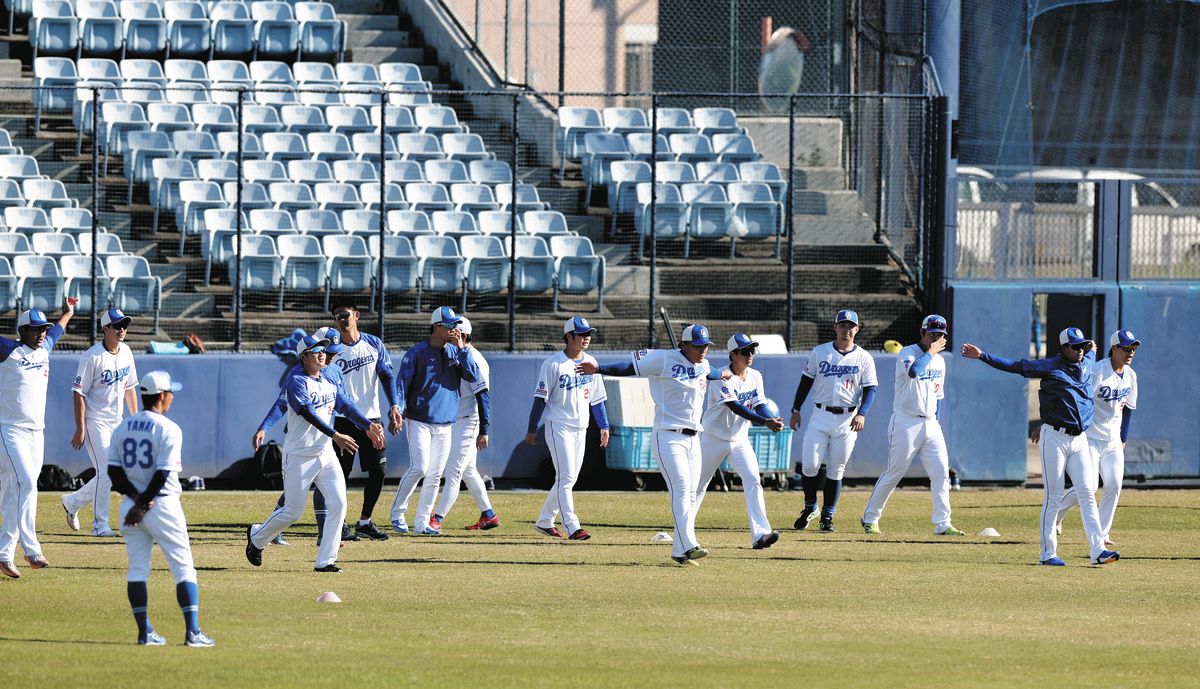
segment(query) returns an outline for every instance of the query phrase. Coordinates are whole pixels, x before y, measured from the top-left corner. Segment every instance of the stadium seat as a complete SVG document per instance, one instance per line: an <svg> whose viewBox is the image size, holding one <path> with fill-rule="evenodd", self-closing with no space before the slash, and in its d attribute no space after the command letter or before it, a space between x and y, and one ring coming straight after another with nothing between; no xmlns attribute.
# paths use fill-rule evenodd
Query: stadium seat
<svg viewBox="0 0 1200 689"><path fill-rule="evenodd" d="M511 236L513 225L513 214L509 211L484 211L478 214L477 220L480 232L488 235ZM518 215L516 231L519 235L524 232L521 221Z"/></svg>
<svg viewBox="0 0 1200 689"><path fill-rule="evenodd" d="M327 274L327 261L322 249L320 240L314 236L292 233L275 236L276 247L281 259L281 277L283 290L290 290L300 292L319 292L325 295L325 310L328 310L328 294L329 282ZM280 298L280 310L282 310L282 299L283 293L281 289Z"/></svg>
<svg viewBox="0 0 1200 689"><path fill-rule="evenodd" d="M498 236L470 235L461 237L458 241L464 260L465 279L464 288L466 292L485 293L495 294L507 290L510 271L510 260L505 250L503 241Z"/></svg>
<svg viewBox="0 0 1200 689"><path fill-rule="evenodd" d="M288 182L273 182L268 185L268 193L275 209L285 211L294 211L304 209L314 209L318 207L312 195L311 188L308 184ZM304 161L291 161L295 163Z"/></svg>
<svg viewBox="0 0 1200 689"><path fill-rule="evenodd" d="M125 47L123 56L154 56L165 55L167 50L168 27L158 3L150 0L120 0L120 13L125 21Z"/></svg>
<svg viewBox="0 0 1200 689"><path fill-rule="evenodd" d="M568 229L566 218L560 211L545 211L539 210L525 212L522 216L522 222L525 232L532 235L565 235L574 234Z"/></svg>
<svg viewBox="0 0 1200 689"><path fill-rule="evenodd" d="M776 164L768 162L743 162L738 167L742 181L764 183L771 189L774 200L784 204L787 191L787 182L783 177L779 168Z"/></svg>
<svg viewBox="0 0 1200 689"><path fill-rule="evenodd" d="M173 158L175 153L167 134L161 131L151 131L134 131L129 133L127 140L128 146L125 157L124 168L127 179L126 203L132 203L133 184L148 184L153 174L153 160ZM156 111L152 106L150 114L152 124ZM163 106L168 104L150 104L154 106Z"/></svg>
<svg viewBox="0 0 1200 689"><path fill-rule="evenodd" d="M344 210L363 210L363 203L359 197L357 188L350 184L339 182L321 182L314 185L314 197L318 204L319 209L340 212Z"/></svg>
<svg viewBox="0 0 1200 689"><path fill-rule="evenodd" d="M743 182L728 185L727 192L729 200L733 205L734 216L740 221L746 232L744 237L750 239L775 238L775 257L780 259L781 239L783 232L782 222L784 215L784 208L773 196L771 190L765 183ZM734 254L735 247L739 234L731 233L731 258Z"/></svg>
<svg viewBox="0 0 1200 689"><path fill-rule="evenodd" d="M330 132L350 136L360 133L377 133L378 127L371 122L368 112L363 107L344 106L331 106L325 110L325 117Z"/></svg>
<svg viewBox="0 0 1200 689"><path fill-rule="evenodd" d="M356 159L356 155L347 137L343 135L325 132L316 132L306 135L306 141L310 154L314 160L329 162L337 160L345 160Z"/></svg>
<svg viewBox="0 0 1200 689"><path fill-rule="evenodd" d="M169 55L209 58L211 50L211 37L212 27L203 3L186 0L169 0L163 4L167 27Z"/></svg>
<svg viewBox="0 0 1200 689"><path fill-rule="evenodd" d="M281 85L295 88L296 84L291 69L285 62L267 59L260 59L248 63L251 77L256 86L263 85ZM255 3L254 11L258 11L260 5L269 4L265 3Z"/></svg>
<svg viewBox="0 0 1200 689"><path fill-rule="evenodd" d="M661 161L665 160L670 161L676 160L676 156L669 141L665 135L659 134L653 137L656 148L651 150L652 136L649 132L633 132L625 135L627 146L630 152L630 156L633 160L649 162L653 158Z"/></svg>
<svg viewBox="0 0 1200 689"><path fill-rule="evenodd" d="M154 102L147 104L145 109L150 131L169 136L177 131L192 131L196 128L191 118L191 111L187 106L177 103ZM170 142L168 138L168 147Z"/></svg>
<svg viewBox="0 0 1200 689"><path fill-rule="evenodd" d="M600 112L594 108L580 107L563 107L559 109L559 125L556 131L556 148L560 158L559 175L561 180L565 174L565 165L568 160L576 161L581 159L585 151L584 138L588 133L606 132Z"/></svg>
<svg viewBox="0 0 1200 689"><path fill-rule="evenodd" d="M450 198L446 187L440 184L430 183L412 183L407 185L405 191L411 209L426 212L431 212L439 210L454 210L454 205Z"/></svg>
<svg viewBox="0 0 1200 689"><path fill-rule="evenodd" d="M699 183L682 184L681 192L684 203L688 205L688 241L692 238L719 238L727 236L733 209L726 196L724 188L719 185ZM685 259L688 255L688 243L685 243Z"/></svg>
<svg viewBox="0 0 1200 689"><path fill-rule="evenodd" d="M427 134L403 133L397 135L397 149L403 160L420 162L428 160L445 158L440 141L437 137Z"/></svg>
<svg viewBox="0 0 1200 689"><path fill-rule="evenodd" d="M697 162L696 167L697 181L707 183L727 185L741 181L739 175L737 167L731 163L710 161L706 162Z"/></svg>
<svg viewBox="0 0 1200 689"><path fill-rule="evenodd" d="M471 161L493 159L494 154L486 150L486 146L483 140L478 134L466 133L448 133L442 135L441 142L446 156L452 160Z"/></svg>
<svg viewBox="0 0 1200 689"><path fill-rule="evenodd" d="M17 181L42 177L37 161L32 156L8 154L10 155L0 155L0 178L5 178Z"/></svg>
<svg viewBox="0 0 1200 689"><path fill-rule="evenodd" d="M13 311L17 309L19 292L17 285L18 279L13 272L11 263L7 257L0 256L0 311L5 312Z"/></svg>
<svg viewBox="0 0 1200 689"><path fill-rule="evenodd" d="M246 84L252 83L248 65L240 60L218 59L211 59L206 63L210 82L234 82Z"/></svg>
<svg viewBox="0 0 1200 689"><path fill-rule="evenodd" d="M719 133L712 136L712 146L720 161L736 164L756 161L762 156L757 152L754 142L749 136L739 133Z"/></svg>
<svg viewBox="0 0 1200 689"><path fill-rule="evenodd" d="M210 59L215 56L244 57L251 56L255 49L255 25L251 18L247 3L237 2L218 2L210 7L209 16L211 21L212 33ZM213 74L210 66L210 78L217 79ZM241 79L249 79L248 73Z"/></svg>
<svg viewBox="0 0 1200 689"><path fill-rule="evenodd" d="M81 208L65 208L54 208L50 210L50 224L61 232L77 236L83 233L91 233L93 224L93 216L90 210ZM101 226L96 229L100 232L104 232L105 228Z"/></svg>
<svg viewBox="0 0 1200 689"><path fill-rule="evenodd" d="M423 212L410 210L389 210L387 217L389 234L406 237L414 241L417 236L433 234L429 215Z"/></svg>
<svg viewBox="0 0 1200 689"><path fill-rule="evenodd" d="M212 135L206 132L182 130L173 132L171 136L174 149L178 158L194 162L199 159L206 158L220 157L220 152Z"/></svg>
<svg viewBox="0 0 1200 689"><path fill-rule="evenodd" d="M364 209L376 211L380 211L380 182L365 182L360 185L359 192ZM388 183L386 204L388 209L408 209L408 203L403 193L401 185L396 183Z"/></svg>
<svg viewBox="0 0 1200 689"><path fill-rule="evenodd" d="M231 207L236 205L238 192L240 187L241 198L240 203L243 211L248 212L255 209L274 209L274 204L270 198L266 185L254 182L244 182L239 185L237 182L228 182L223 185L226 198L230 199L229 203Z"/></svg>
<svg viewBox="0 0 1200 689"><path fill-rule="evenodd" d="M530 184L521 183L517 184L517 213L523 213L528 211L549 210L549 205L541 200L536 187ZM500 205L500 212L509 212L512 201L512 185L508 183L496 184L495 191L496 200Z"/></svg>
<svg viewBox="0 0 1200 689"><path fill-rule="evenodd" d="M480 184L496 185L510 183L512 182L512 168L507 162L491 159L471 160L468 166L470 181Z"/></svg>
<svg viewBox="0 0 1200 689"><path fill-rule="evenodd" d="M647 111L647 119L652 125L656 125L655 131L668 137L674 134L698 134L698 129L693 123L690 113L684 108L658 108L656 121L652 120L653 112Z"/></svg>
<svg viewBox="0 0 1200 689"><path fill-rule="evenodd" d="M69 234L57 232L43 232L32 235L30 244L34 254L41 256L47 256L56 260L62 256L79 255L78 247L73 236Z"/></svg>
<svg viewBox="0 0 1200 689"><path fill-rule="evenodd" d="M310 160L311 157L304 139L300 133L290 132L272 132L264 133L260 138L267 161L273 161L285 164L290 161L301 160Z"/></svg>
<svg viewBox="0 0 1200 689"><path fill-rule="evenodd" d="M11 207L4 210L4 222L10 233L19 233L31 238L34 234L55 232L56 228L51 225L48 215L44 209L28 207Z"/></svg>
<svg viewBox="0 0 1200 689"><path fill-rule="evenodd" d="M555 264L545 240L541 237L523 236L518 235L513 252L516 258L515 274L513 280L515 291L522 294L540 294L554 288L555 278ZM507 238L505 244L511 243L511 238Z"/></svg>
<svg viewBox="0 0 1200 689"><path fill-rule="evenodd" d="M354 160L337 160L332 163L333 173L336 180L354 184L361 184L369 182L375 182L379 181L378 167L367 162ZM396 180L389 180L390 183Z"/></svg>
<svg viewBox="0 0 1200 689"><path fill-rule="evenodd" d="M378 71L375 65L361 62L338 62L335 67L337 79L341 84L371 84L377 86L381 84Z"/></svg>
<svg viewBox="0 0 1200 689"><path fill-rule="evenodd" d="M293 234L298 232L293 213L285 210L279 210L272 208L256 208L249 211L246 217L253 232L267 236L276 237L287 234Z"/></svg>
<svg viewBox="0 0 1200 689"><path fill-rule="evenodd" d="M76 206L76 202L68 193L64 183L58 180L42 178L38 179L27 179L22 182L22 190L28 206L42 209L47 211L53 208L68 208Z"/></svg>
<svg viewBox="0 0 1200 689"><path fill-rule="evenodd" d="M203 227L203 211L209 208L222 208L226 207L221 185L216 182L192 179L179 181L179 203L176 207L175 217L180 236L178 251L178 256L183 256L186 236L200 232Z"/></svg>
<svg viewBox="0 0 1200 689"><path fill-rule="evenodd" d="M351 147L358 160L378 164L381 159L394 159L399 157L394 144L394 140L390 137L380 137L378 133L361 132L351 135Z"/></svg>
<svg viewBox="0 0 1200 689"><path fill-rule="evenodd" d="M333 182L333 174L329 164L322 160L292 160L287 162L288 177L293 182L310 185L320 182Z"/></svg>
<svg viewBox="0 0 1200 689"><path fill-rule="evenodd" d="M206 63L200 60L183 58L172 58L163 61L163 73L168 82L186 82L206 86L210 84ZM170 0L169 4L183 0Z"/></svg>
<svg viewBox="0 0 1200 689"><path fill-rule="evenodd" d="M242 115L244 132L261 137L261 136L268 133L279 133L283 131L284 126L275 107L258 104L244 104Z"/></svg>
<svg viewBox="0 0 1200 689"><path fill-rule="evenodd" d="M332 210L317 210L307 209L298 211L294 214L296 230L302 233L319 238L331 234L342 234L343 232L339 213Z"/></svg>
<svg viewBox="0 0 1200 689"><path fill-rule="evenodd" d="M434 232L441 236L448 236L457 240L462 237L480 234L475 217L469 213L461 211L435 211L430 214L431 225Z"/></svg>
<svg viewBox="0 0 1200 689"><path fill-rule="evenodd" d="M320 109L313 106L295 104L291 105L285 105L280 108L280 116L286 132L298 134L304 136L311 133L328 132L329 128Z"/></svg>
<svg viewBox="0 0 1200 689"><path fill-rule="evenodd" d="M649 132L650 128L644 111L635 108L617 107L605 107L602 112L602 116L605 127L612 133L621 135L633 132Z"/></svg>
<svg viewBox="0 0 1200 689"><path fill-rule="evenodd" d="M681 162L659 161L655 167L656 181L680 185L698 182L695 168L689 163Z"/></svg>
<svg viewBox="0 0 1200 689"><path fill-rule="evenodd" d="M237 162L219 157L213 159L203 159L196 161L196 169L199 179L223 183L238 179Z"/></svg>
<svg viewBox="0 0 1200 689"><path fill-rule="evenodd" d="M113 255L106 258L107 272L112 282L112 305L128 315L142 315L152 313L154 317L153 330L157 333L159 321L161 297L161 279L152 274L148 261L143 256L125 255Z"/></svg>
<svg viewBox="0 0 1200 689"><path fill-rule="evenodd" d="M608 205L613 210L613 223L618 213L633 213L635 209L637 200L636 192L638 184L651 182L651 166L646 162L621 160L612 162L611 173L608 188Z"/></svg>
<svg viewBox="0 0 1200 689"><path fill-rule="evenodd" d="M116 4L108 0L78 0L75 9L79 22L79 59L85 54L90 56L101 55L115 56L124 53L124 25Z"/></svg>
<svg viewBox="0 0 1200 689"><path fill-rule="evenodd" d="M335 86L340 84L333 66L324 62L301 61L294 64L292 69L294 78L299 85L306 86L325 84Z"/></svg>
<svg viewBox="0 0 1200 689"><path fill-rule="evenodd" d="M411 111L405 107L390 105L386 110L386 134L391 135L406 133L419 133L419 129L415 123ZM373 106L369 108L370 120L373 128L378 129L380 122L380 106Z"/></svg>
<svg viewBox="0 0 1200 689"><path fill-rule="evenodd" d="M121 59L119 64L122 78L124 82L148 82L166 86L167 80L162 65L159 61L153 59L135 58Z"/></svg>
<svg viewBox="0 0 1200 689"><path fill-rule="evenodd" d="M59 260L60 273L64 280L64 297L80 299L75 309L84 314L92 310L92 264L96 269L96 296L97 312L108 308L111 301L111 281L107 273L104 261L98 258L94 262L90 255L77 254L60 256ZM4 288L3 279L0 276L0 296ZM0 264L0 273L4 265Z"/></svg>
<svg viewBox="0 0 1200 689"><path fill-rule="evenodd" d="M421 133L439 136L449 133L467 133L468 129L458 121L457 114L453 108L437 105L424 105L413 108L416 125L420 128Z"/></svg>
<svg viewBox="0 0 1200 689"><path fill-rule="evenodd" d="M5 0L4 4L8 15L8 35L14 35L14 20L16 16L31 17L33 11L32 0Z"/></svg>
<svg viewBox="0 0 1200 689"><path fill-rule="evenodd" d="M423 162L424 177L428 182L447 185L463 183L467 183L471 181L466 165L460 160L431 159Z"/></svg>
<svg viewBox="0 0 1200 689"><path fill-rule="evenodd" d="M300 23L300 53L301 59L331 60L337 62L342 62L346 40L345 22L338 20L333 6L326 2L296 2L295 7L296 18Z"/></svg>
<svg viewBox="0 0 1200 689"><path fill-rule="evenodd" d="M108 165L108 156L121 156L127 151L128 132L150 129L150 124L146 118L145 112L142 106L136 103L112 102L101 103L101 115L104 126L103 144L102 151L105 156L103 170L107 175Z"/></svg>
<svg viewBox="0 0 1200 689"><path fill-rule="evenodd" d="M496 201L491 187L484 184L464 183L450 185L450 197L455 206L455 210L476 214L481 211L492 210L499 210L499 205Z"/></svg>
<svg viewBox="0 0 1200 689"><path fill-rule="evenodd" d="M433 235L429 236L416 236L414 243L415 251L420 260L420 278L421 290L445 293L465 290L465 263L459 251L457 243L453 238ZM459 312L465 311L465 291Z"/></svg>
<svg viewBox="0 0 1200 689"><path fill-rule="evenodd" d="M604 257L597 255L591 242L587 237L565 236L553 236L549 238L551 254L555 257L555 292L552 308L553 312L558 312L558 294L589 294L593 289L597 291L597 312L601 312L603 305L603 295L606 277L606 263Z"/></svg>
<svg viewBox="0 0 1200 689"><path fill-rule="evenodd" d="M285 163L279 160L268 159L266 160L256 160L244 161L242 168L242 177L247 182L268 184L272 182L278 182L289 181L287 170ZM308 158L297 158L302 161ZM269 140L265 135L264 139Z"/></svg>
<svg viewBox="0 0 1200 689"><path fill-rule="evenodd" d="M300 59L300 24L295 20L290 3L265 0L251 2L251 16L255 23L255 60L288 59Z"/></svg>
<svg viewBox="0 0 1200 689"><path fill-rule="evenodd" d="M427 81L417 83L395 83L387 86L389 106L396 106L413 107L433 104L430 85Z"/></svg>
<svg viewBox="0 0 1200 689"><path fill-rule="evenodd" d="M347 235L330 235L323 237L321 241L327 260L327 272L329 279L329 292L362 292L371 290L373 283L373 273L374 261L369 253L364 236ZM374 311L374 293L371 295L370 310ZM328 296L325 305L325 313L329 310Z"/></svg>
<svg viewBox="0 0 1200 689"><path fill-rule="evenodd" d="M697 134L672 134L669 138L671 149L677 161L695 165L701 162L713 162L717 157L714 152L708 137Z"/></svg>
<svg viewBox="0 0 1200 689"><path fill-rule="evenodd" d="M211 208L204 211L204 232L201 238L201 254L205 261L205 270L204 285L210 285L212 265L224 263L234 256L234 239L238 233L237 222L238 218L236 210ZM243 214L241 226L243 234L251 234L253 230Z"/></svg>
<svg viewBox="0 0 1200 689"><path fill-rule="evenodd" d="M696 108L693 113L693 121L700 134L711 137L717 134L741 134L744 130L738 125L736 114L729 108Z"/></svg>
<svg viewBox="0 0 1200 689"><path fill-rule="evenodd" d="M233 109L229 105L209 103L197 103L192 106L192 117L198 131L208 133L214 136L219 132L228 131L237 131L237 117Z"/></svg>
<svg viewBox="0 0 1200 689"><path fill-rule="evenodd" d="M386 292L408 292L419 290L420 262L408 238L401 236L387 236L383 238L383 251L381 257L379 249L379 236L367 237L369 253L376 262L372 269L372 273L378 276L382 267L382 290ZM378 264L382 260L382 266Z"/></svg>
<svg viewBox="0 0 1200 689"><path fill-rule="evenodd" d="M656 187L657 194L654 200L654 234L657 239L681 237L685 237L685 257L688 256L687 224L688 216L688 207L683 201L680 191L674 184L659 182ZM636 184L636 210L634 214L635 228L639 236L638 255L639 261L643 259L646 237L651 235L651 185L648 181Z"/></svg>
<svg viewBox="0 0 1200 689"><path fill-rule="evenodd" d="M17 206L25 206L26 203L21 191L20 183L16 180L10 179L0 179L0 214L6 208Z"/></svg>
<svg viewBox="0 0 1200 689"><path fill-rule="evenodd" d="M29 40L34 60L38 59L39 55L75 55L79 47L79 25L71 2L64 0L33 0L32 15L28 25Z"/></svg>
<svg viewBox="0 0 1200 689"><path fill-rule="evenodd" d="M179 202L179 185L183 180L195 179L196 175L194 165L191 161L179 158L156 159L151 162L152 168L149 193L154 207L154 211L152 224L153 232L157 233L161 212L174 209Z"/></svg>
<svg viewBox="0 0 1200 689"><path fill-rule="evenodd" d="M16 256L33 255L33 251L29 239L25 234L12 232L0 232L0 256L11 262Z"/></svg>
<svg viewBox="0 0 1200 689"><path fill-rule="evenodd" d="M383 63L378 66L380 80L385 84L423 82L419 65L409 63L404 63L394 62L392 63Z"/></svg>
<svg viewBox="0 0 1200 689"><path fill-rule="evenodd" d="M346 234L354 234L366 236L380 234L381 218L379 213L375 211L353 210L346 210L341 212L341 220L343 229Z"/></svg>
<svg viewBox="0 0 1200 689"><path fill-rule="evenodd" d="M74 105L75 91L78 75L75 64L71 59L60 57L38 57L34 59L35 114L34 131L39 131L42 112L71 112Z"/></svg>
<svg viewBox="0 0 1200 689"><path fill-rule="evenodd" d="M390 183L394 182L406 184L412 182L423 182L427 181L421 163L414 161L387 161L384 165L384 177Z"/></svg>
<svg viewBox="0 0 1200 689"><path fill-rule="evenodd" d="M31 255L19 255L12 257L13 274L18 278L16 288L21 309L39 309L45 311L52 311L57 309L63 304L65 284L55 260L51 257Z"/></svg>
<svg viewBox="0 0 1200 689"><path fill-rule="evenodd" d="M166 84L161 84L157 82L141 81L126 81L119 91L120 100L130 104L145 105L155 102L166 102Z"/></svg>
<svg viewBox="0 0 1200 689"><path fill-rule="evenodd" d="M244 234L240 237L241 251L241 271L240 282L243 291L273 291L282 289L281 277L282 273L281 258L278 254L272 237L264 235ZM231 258L228 263L228 273L232 278L237 275L235 260ZM237 255L239 238L235 238L233 244L233 254ZM281 304L282 293L278 298Z"/></svg>

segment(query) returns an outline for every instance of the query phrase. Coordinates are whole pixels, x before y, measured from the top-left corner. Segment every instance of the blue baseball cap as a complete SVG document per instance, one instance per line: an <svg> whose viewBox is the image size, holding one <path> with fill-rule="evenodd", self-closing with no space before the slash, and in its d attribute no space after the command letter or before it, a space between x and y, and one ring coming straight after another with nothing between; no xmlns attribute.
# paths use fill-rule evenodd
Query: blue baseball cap
<svg viewBox="0 0 1200 689"><path fill-rule="evenodd" d="M686 343L695 346L705 346L713 344L709 337L709 330L704 326L699 324L695 324L684 328L682 335L681 344Z"/></svg>
<svg viewBox="0 0 1200 689"><path fill-rule="evenodd" d="M170 374L162 370L156 370L145 374L140 377L139 383L140 393L149 395L167 392L179 392L182 388L182 384L171 380Z"/></svg>
<svg viewBox="0 0 1200 689"><path fill-rule="evenodd" d="M109 309L102 314L101 319L101 326L103 327L120 324L122 321L127 328L132 322L132 318L126 315L120 310L114 307Z"/></svg>
<svg viewBox="0 0 1200 689"><path fill-rule="evenodd" d="M948 321L943 317L936 314L932 314L925 317L922 323L921 329L926 332L940 333L944 334L948 332Z"/></svg>
<svg viewBox="0 0 1200 689"><path fill-rule="evenodd" d="M1140 342L1132 332L1127 330L1117 330L1109 337L1109 348L1120 346L1127 347L1141 344Z"/></svg>
<svg viewBox="0 0 1200 689"><path fill-rule="evenodd" d="M1081 329L1074 327L1068 327L1060 332L1059 339L1061 345L1074 345L1081 344L1088 341Z"/></svg>
<svg viewBox="0 0 1200 689"><path fill-rule="evenodd" d="M844 322L851 322L856 325L859 325L859 318L856 312L852 310L844 309L837 312L834 323L836 324Z"/></svg>
<svg viewBox="0 0 1200 689"><path fill-rule="evenodd" d="M51 325L46 317L44 312L39 309L30 309L21 313L18 317L17 325L18 329L28 326L33 327L45 327Z"/></svg>
<svg viewBox="0 0 1200 689"><path fill-rule="evenodd" d="M340 354L346 347L340 343L340 334L334 327L322 327L313 332L313 338L328 340L329 344L325 347L325 351L330 354Z"/></svg>
<svg viewBox="0 0 1200 689"><path fill-rule="evenodd" d="M727 350L731 351L748 347L756 347L760 345L749 336L743 333L738 332L733 334L727 341Z"/></svg>
<svg viewBox="0 0 1200 689"><path fill-rule="evenodd" d="M572 317L565 321L563 327L563 333L566 334L572 333L576 335L583 335L596 332L596 328L592 327L585 317Z"/></svg>
<svg viewBox="0 0 1200 689"><path fill-rule="evenodd" d="M451 307L444 306L436 309L432 312L430 320L430 325L442 325L448 328L452 328L458 325L462 320Z"/></svg>
<svg viewBox="0 0 1200 689"><path fill-rule="evenodd" d="M306 335L297 342L295 349L295 354L299 356L306 353L319 353L324 352L331 342L328 339L320 338L310 335Z"/></svg>

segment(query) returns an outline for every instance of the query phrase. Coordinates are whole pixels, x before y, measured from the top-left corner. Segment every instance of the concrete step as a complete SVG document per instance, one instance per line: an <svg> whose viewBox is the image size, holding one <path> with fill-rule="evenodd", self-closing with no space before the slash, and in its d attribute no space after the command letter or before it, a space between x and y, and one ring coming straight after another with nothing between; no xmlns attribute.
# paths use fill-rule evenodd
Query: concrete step
<svg viewBox="0 0 1200 689"><path fill-rule="evenodd" d="M862 215L846 217L807 215L795 215L793 224L796 241L800 243L817 244L874 245L875 226L869 217Z"/></svg>
<svg viewBox="0 0 1200 689"><path fill-rule="evenodd" d="M757 295L744 295L713 294L709 295L661 295L658 299L659 304L667 307L671 317L697 322L721 319L767 320L780 318L786 299L785 294ZM882 294L810 293L795 295L797 318L817 322L829 319L840 309L849 308L856 310L863 319L882 322L916 307L915 302L906 295ZM612 297L605 300L605 307L614 318L640 318L646 313L646 300L644 296Z"/></svg>
<svg viewBox="0 0 1200 689"><path fill-rule="evenodd" d="M816 215L842 217L856 217L862 215L862 206L856 192L850 191L820 190L801 190L797 189L794 193L793 209L795 213L803 215Z"/></svg>
<svg viewBox="0 0 1200 689"><path fill-rule="evenodd" d="M346 50L346 61L363 62L374 64L379 64L385 62L406 62L420 64L425 61L425 52L423 48L398 47L363 47Z"/></svg>
<svg viewBox="0 0 1200 689"><path fill-rule="evenodd" d="M19 59L0 59L0 82L5 84L12 83L20 83L24 82L22 71L24 65Z"/></svg>
<svg viewBox="0 0 1200 689"><path fill-rule="evenodd" d="M794 180L795 189L814 190L845 190L847 185L847 175L845 169L838 167L807 167L795 169Z"/></svg>
<svg viewBox="0 0 1200 689"><path fill-rule="evenodd" d="M339 10L337 18L346 23L347 36L348 40L353 38L355 32L364 30L385 31L395 31L399 26L398 16L388 14L342 14Z"/></svg>
<svg viewBox="0 0 1200 689"><path fill-rule="evenodd" d="M344 14L381 14L384 9L384 0L332 0L331 4L333 5L339 17Z"/></svg>
<svg viewBox="0 0 1200 689"><path fill-rule="evenodd" d="M410 32L394 30L357 30L348 32L347 39L347 50L355 50L368 47L412 47L410 43Z"/></svg>
<svg viewBox="0 0 1200 689"><path fill-rule="evenodd" d="M766 266L742 266L726 261L723 265L688 268L665 267L659 270L658 278L659 292L665 296L694 294L698 288L709 294L733 294L756 295L786 293L787 273L785 264ZM897 268L883 265L797 265L793 273L793 293L818 293L824 290L835 290L842 293L862 294L866 293L905 294L905 286L902 273Z"/></svg>
<svg viewBox="0 0 1200 689"><path fill-rule="evenodd" d="M875 265L890 265L890 259L886 247L873 243L865 245L833 244L817 243L809 244L799 243L799 239L794 251L794 263L799 264L815 264L828 265L832 264Z"/></svg>
<svg viewBox="0 0 1200 689"><path fill-rule="evenodd" d="M796 119L794 158L797 167L816 168L841 165L842 161L842 140L844 127L841 118L800 117ZM782 171L788 167L788 150L789 134L788 119L784 117L745 117L738 120L756 143L765 160L775 163Z"/></svg>

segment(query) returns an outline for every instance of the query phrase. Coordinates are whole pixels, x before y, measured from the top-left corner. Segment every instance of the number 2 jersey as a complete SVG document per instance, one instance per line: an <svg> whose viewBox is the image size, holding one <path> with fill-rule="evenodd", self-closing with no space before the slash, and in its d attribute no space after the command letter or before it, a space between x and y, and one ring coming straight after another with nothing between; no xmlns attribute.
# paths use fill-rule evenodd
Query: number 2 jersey
<svg viewBox="0 0 1200 689"><path fill-rule="evenodd" d="M586 428L589 424L590 406L606 401L606 392L599 374L588 375L576 373L576 366L586 361L595 363L596 359L585 353L577 360L571 360L564 352L560 351L544 360L539 370L534 397L547 400L543 419L578 428Z"/></svg>
<svg viewBox="0 0 1200 689"><path fill-rule="evenodd" d="M109 452L108 465L122 467L133 486L140 492L145 491L155 473L165 469L171 473L158 495L178 495L181 491L178 474L181 470L182 431L175 422L156 412L144 410L122 421L113 433Z"/></svg>

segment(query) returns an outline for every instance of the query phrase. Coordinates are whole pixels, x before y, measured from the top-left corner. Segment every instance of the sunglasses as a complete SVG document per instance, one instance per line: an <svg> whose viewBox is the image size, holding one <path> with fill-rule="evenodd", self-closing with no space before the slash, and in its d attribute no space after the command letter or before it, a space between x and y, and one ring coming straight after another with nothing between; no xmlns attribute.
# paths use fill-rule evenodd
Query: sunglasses
<svg viewBox="0 0 1200 689"><path fill-rule="evenodd" d="M933 321L928 323L926 327L927 330L943 330L947 329L947 323L943 321Z"/></svg>
<svg viewBox="0 0 1200 689"><path fill-rule="evenodd" d="M349 311L339 312L334 314L334 318L337 320L348 320L351 316L353 312Z"/></svg>
<svg viewBox="0 0 1200 689"><path fill-rule="evenodd" d="M741 356L748 357L754 356L756 353L756 347L746 347L733 350L733 352Z"/></svg>
<svg viewBox="0 0 1200 689"><path fill-rule="evenodd" d="M1070 349L1078 351L1086 351L1090 349L1090 343L1082 343L1080 344L1069 344L1066 346Z"/></svg>
<svg viewBox="0 0 1200 689"><path fill-rule="evenodd" d="M129 325L125 323L113 323L107 326L115 330L127 330L129 327Z"/></svg>
<svg viewBox="0 0 1200 689"><path fill-rule="evenodd" d="M1138 349L1138 345L1133 345L1131 346L1118 346L1118 349L1130 354L1134 353Z"/></svg>
<svg viewBox="0 0 1200 689"><path fill-rule="evenodd" d="M439 323L435 324L442 328L449 330L456 330L460 325L456 323L454 324Z"/></svg>

